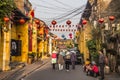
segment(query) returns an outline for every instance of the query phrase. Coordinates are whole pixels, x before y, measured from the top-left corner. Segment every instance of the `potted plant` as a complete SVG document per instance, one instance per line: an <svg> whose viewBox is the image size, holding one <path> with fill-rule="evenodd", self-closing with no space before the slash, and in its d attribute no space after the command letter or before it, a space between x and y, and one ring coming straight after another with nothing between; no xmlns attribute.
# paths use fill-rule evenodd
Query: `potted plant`
<svg viewBox="0 0 120 80"><path fill-rule="evenodd" d="M34 61L35 53L28 53L28 64L30 64Z"/></svg>

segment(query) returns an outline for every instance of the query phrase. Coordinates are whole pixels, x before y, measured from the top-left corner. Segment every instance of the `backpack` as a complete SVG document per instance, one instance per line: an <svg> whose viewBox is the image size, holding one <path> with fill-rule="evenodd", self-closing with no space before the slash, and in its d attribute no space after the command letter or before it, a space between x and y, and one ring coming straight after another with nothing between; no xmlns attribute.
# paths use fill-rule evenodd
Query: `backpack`
<svg viewBox="0 0 120 80"><path fill-rule="evenodd" d="M66 55L66 59L70 59L70 55L68 55L70 54Z"/></svg>

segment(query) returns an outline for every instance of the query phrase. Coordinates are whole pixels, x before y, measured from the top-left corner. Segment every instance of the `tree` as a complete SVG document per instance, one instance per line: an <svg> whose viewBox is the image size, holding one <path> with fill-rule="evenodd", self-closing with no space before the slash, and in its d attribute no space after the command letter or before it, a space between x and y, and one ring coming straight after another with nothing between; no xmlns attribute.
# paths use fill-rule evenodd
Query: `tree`
<svg viewBox="0 0 120 80"><path fill-rule="evenodd" d="M91 61L95 61L98 62L97 59L98 59L98 55L96 47L96 43L94 39L87 41L87 46L89 50L90 56Z"/></svg>
<svg viewBox="0 0 120 80"><path fill-rule="evenodd" d="M3 18L6 16L10 18L12 11L16 8L15 5L14 0L0 0L0 25L4 24L3 23Z"/></svg>

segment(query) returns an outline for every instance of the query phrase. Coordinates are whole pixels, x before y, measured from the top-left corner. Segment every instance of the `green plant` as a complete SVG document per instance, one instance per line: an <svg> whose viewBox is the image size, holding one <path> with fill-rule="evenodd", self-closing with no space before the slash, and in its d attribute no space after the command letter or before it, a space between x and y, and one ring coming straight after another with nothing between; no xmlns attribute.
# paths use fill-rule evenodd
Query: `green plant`
<svg viewBox="0 0 120 80"><path fill-rule="evenodd" d="M0 0L0 25L3 25L4 22L3 19L5 16L10 17L12 12L16 7L15 6L14 0Z"/></svg>
<svg viewBox="0 0 120 80"><path fill-rule="evenodd" d="M98 55L96 46L96 42L93 38L92 40L87 41L87 46L89 50L90 56L91 61L93 61L93 60L97 62Z"/></svg>
<svg viewBox="0 0 120 80"><path fill-rule="evenodd" d="M36 54L33 52L32 53L28 53L28 57L30 57L34 58Z"/></svg>

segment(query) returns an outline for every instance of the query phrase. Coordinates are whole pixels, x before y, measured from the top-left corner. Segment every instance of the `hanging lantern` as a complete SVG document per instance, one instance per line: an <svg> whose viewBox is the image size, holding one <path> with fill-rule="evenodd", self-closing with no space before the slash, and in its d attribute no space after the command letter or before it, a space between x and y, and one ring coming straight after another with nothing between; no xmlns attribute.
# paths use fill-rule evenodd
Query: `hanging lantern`
<svg viewBox="0 0 120 80"><path fill-rule="evenodd" d="M72 36L72 33L70 33L69 36Z"/></svg>
<svg viewBox="0 0 120 80"><path fill-rule="evenodd" d="M64 34L60 37L64 38L66 36Z"/></svg>
<svg viewBox="0 0 120 80"><path fill-rule="evenodd" d="M64 25L61 26L64 28Z"/></svg>
<svg viewBox="0 0 120 80"><path fill-rule="evenodd" d="M88 22L86 20L82 20L82 24L84 25Z"/></svg>
<svg viewBox="0 0 120 80"><path fill-rule="evenodd" d="M70 25L71 23L71 21L69 20L65 22L67 23L66 24Z"/></svg>
<svg viewBox="0 0 120 80"><path fill-rule="evenodd" d="M38 24L41 22L39 20L35 20L35 23Z"/></svg>
<svg viewBox="0 0 120 80"><path fill-rule="evenodd" d="M61 27L61 25L58 26Z"/></svg>
<svg viewBox="0 0 120 80"><path fill-rule="evenodd" d="M99 20L99 23L103 23L104 21L103 17L102 19L101 17Z"/></svg>
<svg viewBox="0 0 120 80"><path fill-rule="evenodd" d="M4 21L7 22L9 21L9 18L8 17L4 17Z"/></svg>
<svg viewBox="0 0 120 80"><path fill-rule="evenodd" d="M20 24L24 24L25 22L25 20L23 18L19 20Z"/></svg>
<svg viewBox="0 0 120 80"><path fill-rule="evenodd" d="M50 23L53 25L57 24L58 23L54 20Z"/></svg>
<svg viewBox="0 0 120 80"><path fill-rule="evenodd" d="M113 16L109 16L109 20L112 21L116 18Z"/></svg>
<svg viewBox="0 0 120 80"><path fill-rule="evenodd" d="M69 37L72 39L72 36Z"/></svg>
<svg viewBox="0 0 120 80"><path fill-rule="evenodd" d="M59 25L56 25L56 29L58 26Z"/></svg>

